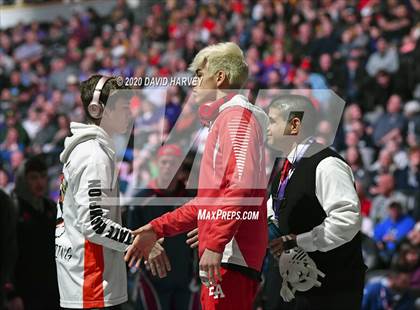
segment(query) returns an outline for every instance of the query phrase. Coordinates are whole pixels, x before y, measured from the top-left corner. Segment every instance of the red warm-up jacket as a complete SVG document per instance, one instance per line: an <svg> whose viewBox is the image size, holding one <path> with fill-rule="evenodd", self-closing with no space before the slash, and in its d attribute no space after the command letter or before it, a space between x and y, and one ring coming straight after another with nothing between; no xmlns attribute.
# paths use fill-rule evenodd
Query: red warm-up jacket
<svg viewBox="0 0 420 310"><path fill-rule="evenodd" d="M183 206L152 221L151 225L159 237L171 236L191 230L198 226L199 252L200 257L206 248L223 254L222 262L252 269L257 271L261 269L267 246L266 184L264 141L269 119L262 109L251 104L245 96L237 94L223 98L205 107L212 111L207 117L210 124L210 128L201 162L197 197ZM249 219L250 211L258 211L258 218Z"/></svg>

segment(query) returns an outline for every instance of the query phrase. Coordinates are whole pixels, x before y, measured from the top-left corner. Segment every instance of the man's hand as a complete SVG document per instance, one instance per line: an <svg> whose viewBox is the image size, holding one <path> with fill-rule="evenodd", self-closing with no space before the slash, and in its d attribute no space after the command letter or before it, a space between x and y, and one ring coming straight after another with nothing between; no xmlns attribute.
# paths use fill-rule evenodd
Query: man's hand
<svg viewBox="0 0 420 310"><path fill-rule="evenodd" d="M273 256L279 258L281 255L284 249L283 246L283 241L281 237L280 237L273 240L269 243L270 251Z"/></svg>
<svg viewBox="0 0 420 310"><path fill-rule="evenodd" d="M144 258L148 258L157 240L157 236L150 224L145 224L147 225L141 227L133 232L131 233L136 236L131 246L129 247L124 259L129 263L129 267L135 266L138 268L142 259Z"/></svg>
<svg viewBox="0 0 420 310"><path fill-rule="evenodd" d="M199 264L199 267L200 271L204 271L207 275L209 280L210 285L213 285L217 283L217 280L222 281L220 270L222 257L222 253L215 252L208 249L206 249L201 257Z"/></svg>
<svg viewBox="0 0 420 310"><path fill-rule="evenodd" d="M196 248L198 245L199 244L198 239L198 228L193 229L195 230L190 231L187 235L188 238L186 242L191 248Z"/></svg>
<svg viewBox="0 0 420 310"><path fill-rule="evenodd" d="M285 249L285 245L284 243L285 238L289 239L293 239L296 240L296 236L292 234L291 235L283 236L273 240L269 243L270 251L271 253L274 257L279 258L284 250Z"/></svg>
<svg viewBox="0 0 420 310"><path fill-rule="evenodd" d="M167 272L171 271L171 267L170 262L163 247L162 248L162 244L164 240L163 237L156 242L151 251L148 257L148 260L144 262L149 267L154 277L158 274L160 278L163 278L167 276Z"/></svg>

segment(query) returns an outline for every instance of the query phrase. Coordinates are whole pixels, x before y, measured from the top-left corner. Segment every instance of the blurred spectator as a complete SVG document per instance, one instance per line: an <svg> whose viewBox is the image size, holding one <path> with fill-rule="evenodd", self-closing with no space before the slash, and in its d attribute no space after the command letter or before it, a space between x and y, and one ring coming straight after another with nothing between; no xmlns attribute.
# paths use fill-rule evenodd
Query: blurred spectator
<svg viewBox="0 0 420 310"><path fill-rule="evenodd" d="M394 173L396 185L396 190L406 190L419 191L420 187L420 147L410 148L409 155L409 162L408 166L403 169L396 170Z"/></svg>
<svg viewBox="0 0 420 310"><path fill-rule="evenodd" d="M70 135L70 121L69 119L66 115L62 114L57 116L57 131L54 136L51 142L54 146L60 149L64 149L64 138Z"/></svg>
<svg viewBox="0 0 420 310"><path fill-rule="evenodd" d="M18 143L24 146L25 147L29 145L30 140L28 134L19 121L21 121L20 120L16 112L10 110L5 113L6 120L5 125L7 126L5 126L0 129L0 142L6 141L5 140L7 133L8 135L9 128L15 128L17 131L18 139Z"/></svg>
<svg viewBox="0 0 420 310"><path fill-rule="evenodd" d="M69 76L72 72L72 70L68 67L66 67L66 65L65 61L61 58L56 58L51 61L51 71L48 77L48 84L51 89L57 89L63 91L65 90L67 82L67 76Z"/></svg>
<svg viewBox="0 0 420 310"><path fill-rule="evenodd" d="M331 54L325 53L324 53L319 56L319 64L318 73L322 74L326 81L329 87L335 91L336 93L339 89L340 82L339 77L339 73L337 69L337 66L334 66L333 60Z"/></svg>
<svg viewBox="0 0 420 310"><path fill-rule="evenodd" d="M312 73L309 69L309 64L305 64L296 70L295 75L293 81L293 87L295 88L308 89L327 89L328 87L325 78L320 74L316 73Z"/></svg>
<svg viewBox="0 0 420 310"><path fill-rule="evenodd" d="M403 268L411 272L411 278L410 285L411 289L420 289L420 261L419 248L412 244L408 243L403 243L400 247L396 256L393 262L393 265L403 269Z"/></svg>
<svg viewBox="0 0 420 310"><path fill-rule="evenodd" d="M310 23L303 23L299 26L297 36L294 40L292 44L292 48L295 60L298 60L303 58L303 56L312 55L313 45L311 38L312 36L312 28Z"/></svg>
<svg viewBox="0 0 420 310"><path fill-rule="evenodd" d="M26 88L30 87L34 83L36 82L37 77L35 73L32 69L31 65L29 61L22 61L20 64L20 76L22 85Z"/></svg>
<svg viewBox="0 0 420 310"><path fill-rule="evenodd" d="M395 254L396 248L399 242L405 238L407 234L411 231L415 224L415 222L413 218L403 212L401 204L398 202L391 202L389 205L389 216L375 226L374 231L374 238L380 251L380 255L383 260L386 264L389 264L393 255Z"/></svg>
<svg viewBox="0 0 420 310"><path fill-rule="evenodd" d="M55 234L56 206L54 202L48 199L46 195L48 192L47 166L40 157L33 157L24 162L18 169L14 197L18 210L18 220L17 224L18 240L18 257L15 270L16 288L17 294L22 297L25 305L25 309L58 309L58 290L56 278L55 258L54 255L55 249L54 244Z"/></svg>
<svg viewBox="0 0 420 310"><path fill-rule="evenodd" d="M409 295L408 291L410 284L411 276L410 272L404 269L394 269L384 278L378 281L373 281L367 284L364 291L362 310L375 310L382 309L405 310L414 309L414 298Z"/></svg>
<svg viewBox="0 0 420 310"><path fill-rule="evenodd" d="M33 151L37 154L50 151L49 149L44 149L46 145L50 143L53 139L57 132L57 127L51 116L47 111L43 111L40 115L40 129L39 131L32 141L32 145Z"/></svg>
<svg viewBox="0 0 420 310"><path fill-rule="evenodd" d="M168 121L169 125L172 129L181 112L182 105L181 98L178 87L170 87L168 88L167 97L167 101L165 111L165 116Z"/></svg>
<svg viewBox="0 0 420 310"><path fill-rule="evenodd" d="M361 96L361 91L363 86L365 82L365 71L363 67L360 62L359 58L354 56L350 56L345 62L345 64L337 77L338 79L332 84L328 84L333 87L334 83L338 86L339 91L344 97L344 98L350 102L353 102L359 100Z"/></svg>
<svg viewBox="0 0 420 310"><path fill-rule="evenodd" d="M43 46L38 42L37 34L32 31L28 31L25 35L25 43L22 44L18 46L14 53L14 58L18 61L27 60L31 62L32 63L38 60L42 55L43 50Z"/></svg>
<svg viewBox="0 0 420 310"><path fill-rule="evenodd" d="M357 134L359 138L358 147L360 151L363 162L366 168L372 164L375 155L375 151L371 136L370 135L372 128L367 124L361 120L355 121L352 125L352 130Z"/></svg>
<svg viewBox="0 0 420 310"><path fill-rule="evenodd" d="M395 83L393 78L387 71L380 70L373 78L367 79L362 88L361 93L361 106L364 112L370 112L385 109L387 101L392 94L395 93L396 89ZM376 121L376 116L371 120Z"/></svg>
<svg viewBox="0 0 420 310"><path fill-rule="evenodd" d="M353 103L346 106L344 112L343 117L343 121L342 125L345 132L353 131L355 129L354 126L355 122L363 121L363 114L361 109L359 105L354 103ZM366 134L363 132L361 132L361 134Z"/></svg>
<svg viewBox="0 0 420 310"><path fill-rule="evenodd" d="M116 24L122 20L123 18L127 18L128 19L130 23L132 23L134 17L132 12L128 7L125 0L118 0L115 7L113 8L111 16L111 21Z"/></svg>
<svg viewBox="0 0 420 310"><path fill-rule="evenodd" d="M420 222L417 222L413 229L410 232L407 237L411 244L412 244L417 247L419 247L420 245Z"/></svg>
<svg viewBox="0 0 420 310"><path fill-rule="evenodd" d="M376 146L382 146L387 140L394 139L401 142L404 133L406 129L406 121L405 117L401 113L401 98L397 95L393 94L389 99L387 103L386 112L379 119L375 125L373 133L374 142Z"/></svg>
<svg viewBox="0 0 420 310"><path fill-rule="evenodd" d="M79 88L78 87L79 83L78 78L74 75L69 75L66 80L67 84L67 87L62 96L62 101L58 107L58 112L60 113L67 114L67 115L74 109L76 102L80 96Z"/></svg>
<svg viewBox="0 0 420 310"><path fill-rule="evenodd" d="M17 71L12 71L10 75L10 79L9 83L8 88L13 98L16 100L22 101L26 100L25 95L26 97L27 89L22 82L21 77L21 72L16 70ZM21 110L24 112L24 110L20 109Z"/></svg>
<svg viewBox="0 0 420 310"><path fill-rule="evenodd" d="M14 181L15 183L15 174L17 171L17 170L24 160L25 159L24 154L23 152L19 151L15 151L11 153L10 157L9 173L14 176L13 182Z"/></svg>
<svg viewBox="0 0 420 310"><path fill-rule="evenodd" d="M399 64L397 51L394 47L390 46L386 39L383 37L379 37L376 42L376 47L377 51L370 56L366 65L366 70L371 77L375 76L380 70L384 70L390 73L395 73L398 69Z"/></svg>
<svg viewBox="0 0 420 310"><path fill-rule="evenodd" d="M398 139L394 139L392 140L387 140L383 149L384 150L388 151L391 157L396 169L403 169L407 167L409 163L409 157L407 153L403 147L403 141Z"/></svg>
<svg viewBox="0 0 420 310"><path fill-rule="evenodd" d="M356 189L360 202L360 206L362 217L361 232L369 238L364 238L366 239L370 238L369 239L373 237L373 223L369 216L370 214L371 209L372 205L372 202L366 194L365 186L362 184L363 180L357 180L356 178L355 183ZM370 265L368 265L369 268L373 267L371 263ZM373 245L375 249L373 250L376 250L376 245ZM364 243L366 246L366 242L361 242Z"/></svg>
<svg viewBox="0 0 420 310"><path fill-rule="evenodd" d="M405 104L404 109L404 114L408 121L408 126L407 141L408 145L412 147L416 146L420 146L420 103L417 101L410 101Z"/></svg>
<svg viewBox="0 0 420 310"><path fill-rule="evenodd" d="M37 134L41 128L40 127L40 123L39 118L42 111L40 108L30 108L28 112L28 118L23 121L22 125L26 131L30 139L33 139Z"/></svg>
<svg viewBox="0 0 420 310"><path fill-rule="evenodd" d="M335 31L331 18L326 14L320 16L319 28L319 32L316 40L314 40L312 48L312 55L311 55L314 59L318 59L320 55L324 53L333 54L337 49L339 40L334 31Z"/></svg>
<svg viewBox="0 0 420 310"><path fill-rule="evenodd" d="M358 195L360 202L361 208L361 212L362 216L367 217L369 216L372 203L370 199L367 196L365 192L365 190L362 184L361 180L356 180L355 184Z"/></svg>
<svg viewBox="0 0 420 310"><path fill-rule="evenodd" d="M377 20L378 24L383 30L384 36L390 40L399 41L406 34L407 34L410 28L411 21L409 17L409 13L406 4L402 3L398 1L388 1L386 5L386 10L383 15L379 15Z"/></svg>
<svg viewBox="0 0 420 310"><path fill-rule="evenodd" d="M350 146L346 151L345 158L351 169L356 180L358 180L363 183L366 189L371 182L371 179L369 173L364 167L360 152L359 151L357 147L353 146Z"/></svg>
<svg viewBox="0 0 420 310"><path fill-rule="evenodd" d="M157 132L163 129L158 127L161 123L161 120L164 115L165 111L161 108L156 108L150 101L146 100L142 100L140 104L139 116L136 118L135 125L135 130L136 140L141 146L147 139L148 135L152 132Z"/></svg>
<svg viewBox="0 0 420 310"><path fill-rule="evenodd" d="M10 178L6 170L2 168L0 168L0 189L4 191L8 194L10 194L14 186L14 185L10 180Z"/></svg>
<svg viewBox="0 0 420 310"><path fill-rule="evenodd" d="M396 167L395 163L393 161L393 157L390 151L386 149L382 149L379 153L377 161L371 165L370 172L372 176L375 182L379 181L377 179L378 175L391 173L389 174L391 174L395 171Z"/></svg>
<svg viewBox="0 0 420 310"><path fill-rule="evenodd" d="M391 202L397 201L401 203L404 209L406 208L405 204L407 197L399 192L395 192L395 182L393 176L390 174L385 173L378 176L377 181L377 185L371 188L371 194L376 195L372 201L372 206L370 214L370 217L375 224L382 221L388 217L388 207Z"/></svg>
<svg viewBox="0 0 420 310"><path fill-rule="evenodd" d="M19 143L19 139L18 130L12 127L8 129L7 134L4 141L0 146L0 151L2 155L2 158L8 160L10 156L10 152L11 153L15 151L24 151L24 147L23 145Z"/></svg>

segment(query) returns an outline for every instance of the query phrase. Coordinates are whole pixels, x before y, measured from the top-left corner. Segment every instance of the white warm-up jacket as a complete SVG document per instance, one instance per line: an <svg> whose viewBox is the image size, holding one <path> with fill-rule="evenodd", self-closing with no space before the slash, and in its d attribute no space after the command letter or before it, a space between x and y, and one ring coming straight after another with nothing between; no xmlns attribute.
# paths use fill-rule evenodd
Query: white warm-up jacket
<svg viewBox="0 0 420 310"><path fill-rule="evenodd" d="M60 161L64 164L60 193L60 198L57 206L58 210L56 230L56 259L58 280L60 295L60 306L68 308L98 308L117 305L127 300L127 293L126 270L123 258L124 252L132 241L131 231L121 226L121 216L118 204L110 206L102 203L105 198L118 198L117 172L116 168L115 149L112 140L106 132L98 126L75 123L71 123L72 136L66 138L64 151L60 154Z"/></svg>

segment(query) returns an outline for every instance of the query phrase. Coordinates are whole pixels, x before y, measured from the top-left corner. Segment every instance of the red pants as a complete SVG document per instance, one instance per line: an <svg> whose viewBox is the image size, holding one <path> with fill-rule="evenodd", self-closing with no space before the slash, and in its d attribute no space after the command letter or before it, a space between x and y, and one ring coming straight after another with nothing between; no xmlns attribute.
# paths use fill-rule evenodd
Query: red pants
<svg viewBox="0 0 420 310"><path fill-rule="evenodd" d="M222 281L214 286L207 287L202 284L201 291L201 304L203 310L228 310L230 309L253 310L253 304L259 285L258 281L252 279L238 272L222 268L221 269Z"/></svg>

